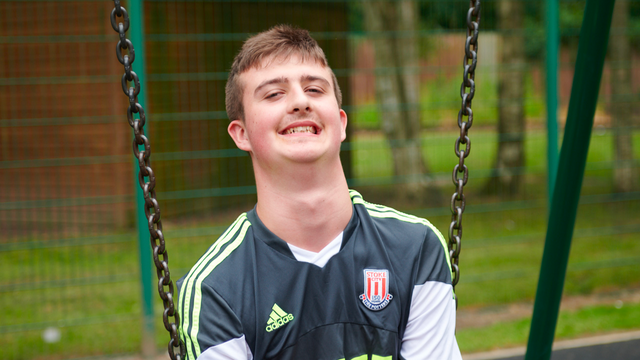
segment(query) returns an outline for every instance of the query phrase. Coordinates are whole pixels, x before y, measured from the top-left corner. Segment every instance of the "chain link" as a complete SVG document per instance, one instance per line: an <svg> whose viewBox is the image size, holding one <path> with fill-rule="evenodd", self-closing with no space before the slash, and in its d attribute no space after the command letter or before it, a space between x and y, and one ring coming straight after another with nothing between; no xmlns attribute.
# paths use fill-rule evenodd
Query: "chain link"
<svg viewBox="0 0 640 360"><path fill-rule="evenodd" d="M467 133L473 122L472 102L475 92L475 71L477 64L477 51L478 47L477 40L479 31L480 15L480 0L471 0L466 20L467 24L467 35L465 44L464 69L460 93L462 100L461 108L458 114L458 125L460 129L460 134L454 145L455 154L459 159L459 163L455 165L452 175L452 182L457 187L451 199L451 210L452 216L448 234L449 238L448 246L452 269L452 282L453 288L458 283L460 276L458 261L461 249L462 227L462 215L466 206L464 191L464 187L467 183L469 174L468 169L464 162L470 152L470 140ZM466 117L466 121L462 118Z"/></svg>
<svg viewBox="0 0 640 360"><path fill-rule="evenodd" d="M158 291L164 305L163 318L163 323L171 338L168 345L168 352L172 360L185 360L185 346L178 333L179 315L174 305L174 288L168 265L168 255L166 250L160 215L161 214L155 191L156 179L150 164L151 151L149 141L144 132L146 117L143 107L138 102L138 96L140 92L140 81L138 76L131 67L135 59L135 52L132 42L126 38L126 32L129 28L130 20L126 9L120 5L120 0L114 0L114 8L110 16L112 28L119 33L119 40L116 47L116 54L119 62L124 65L125 72L122 77L121 81L123 93L129 98L129 105L127 111L127 119L134 132L133 153L138 162L139 170L138 181L143 191L145 204L144 211L147 218L154 263L157 270L158 284ZM117 22L116 17L123 17L123 22ZM123 50L128 50L128 54L123 54ZM138 119L133 115L138 113ZM139 149L142 144L144 150ZM177 348L180 353L175 353ZM128 85L132 82L133 86Z"/></svg>

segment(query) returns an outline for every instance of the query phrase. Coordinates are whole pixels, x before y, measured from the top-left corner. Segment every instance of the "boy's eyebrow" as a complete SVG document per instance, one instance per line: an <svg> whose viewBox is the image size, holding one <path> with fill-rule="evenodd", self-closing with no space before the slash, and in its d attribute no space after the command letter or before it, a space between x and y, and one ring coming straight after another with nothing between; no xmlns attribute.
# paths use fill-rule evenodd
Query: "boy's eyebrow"
<svg viewBox="0 0 640 360"><path fill-rule="evenodd" d="M301 82L308 82L319 81L323 83L324 85L329 86L330 86L330 84L328 80L323 77L319 76L309 75L303 75L301 78Z"/></svg>
<svg viewBox="0 0 640 360"><path fill-rule="evenodd" d="M274 84L287 83L290 81L287 78L283 77L279 77L275 78L263 81L259 86L255 89L254 94L256 94L264 87L268 85Z"/></svg>

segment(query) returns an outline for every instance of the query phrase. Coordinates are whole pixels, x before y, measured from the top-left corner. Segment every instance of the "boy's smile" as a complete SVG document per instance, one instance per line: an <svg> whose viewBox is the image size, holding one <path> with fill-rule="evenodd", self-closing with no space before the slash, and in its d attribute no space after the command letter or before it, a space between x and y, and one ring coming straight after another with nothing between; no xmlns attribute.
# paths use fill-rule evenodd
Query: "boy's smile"
<svg viewBox="0 0 640 360"><path fill-rule="evenodd" d="M306 133L317 134L318 132L317 128L313 125L307 126L302 125L300 126L291 126L286 129L280 134L284 135L295 134Z"/></svg>
<svg viewBox="0 0 640 360"><path fill-rule="evenodd" d="M255 166L274 169L288 163L307 163L322 160L339 160L340 143L346 138L347 115L339 108L331 81L332 75L329 69L312 60L303 61L295 54L288 59L266 59L260 67L251 69L241 74L240 78L244 87L243 97L244 113L244 120L234 120L229 126L229 132L240 149L250 152Z"/></svg>

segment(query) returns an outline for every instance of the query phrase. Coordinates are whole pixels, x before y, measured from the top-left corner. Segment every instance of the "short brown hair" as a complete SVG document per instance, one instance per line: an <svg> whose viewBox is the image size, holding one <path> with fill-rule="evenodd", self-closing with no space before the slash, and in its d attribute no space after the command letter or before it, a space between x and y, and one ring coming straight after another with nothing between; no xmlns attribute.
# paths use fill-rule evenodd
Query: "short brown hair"
<svg viewBox="0 0 640 360"><path fill-rule="evenodd" d="M233 62L226 86L225 93L226 97L225 101L227 114L230 120L244 119L244 110L242 102L243 92L243 85L238 77L244 72L252 68L256 68L261 65L264 59L287 59L294 54L300 56L302 61L312 60L330 69L336 99L340 108L342 103L342 95L335 75L329 66L324 53L316 41L310 36L308 31L287 25L278 25L270 29L247 39Z"/></svg>

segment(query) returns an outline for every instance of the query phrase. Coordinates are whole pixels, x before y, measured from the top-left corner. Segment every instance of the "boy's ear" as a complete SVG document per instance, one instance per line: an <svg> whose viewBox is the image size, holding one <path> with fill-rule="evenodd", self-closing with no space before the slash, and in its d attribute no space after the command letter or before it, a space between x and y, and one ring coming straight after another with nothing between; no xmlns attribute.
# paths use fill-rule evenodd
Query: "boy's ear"
<svg viewBox="0 0 640 360"><path fill-rule="evenodd" d="M229 134L234 141L237 147L242 150L249 152L251 151L251 146L245 126L244 122L241 120L233 120L229 125L227 130Z"/></svg>
<svg viewBox="0 0 640 360"><path fill-rule="evenodd" d="M341 130L341 141L343 141L346 139L346 135L347 119L347 115L345 111L341 109L340 110Z"/></svg>

